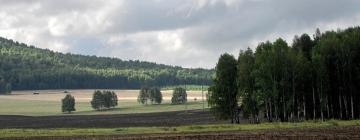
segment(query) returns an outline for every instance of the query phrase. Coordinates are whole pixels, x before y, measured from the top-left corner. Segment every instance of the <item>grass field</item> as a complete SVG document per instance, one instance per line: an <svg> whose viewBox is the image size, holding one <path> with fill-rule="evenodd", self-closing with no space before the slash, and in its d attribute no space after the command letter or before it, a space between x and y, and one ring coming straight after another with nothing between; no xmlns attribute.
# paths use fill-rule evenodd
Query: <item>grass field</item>
<svg viewBox="0 0 360 140"><path fill-rule="evenodd" d="M183 134L188 133L218 132L233 131L248 131L267 130L301 128L323 128L334 127L353 126L360 125L360 120L345 121L333 120L324 122L316 121L310 121L298 123L273 123L251 124L234 125L230 124L206 125L193 125L173 127L139 127L117 128L70 128L48 129L0 129L0 138L21 137L47 136L83 136L110 135L117 135L140 134L151 134L155 133L168 134L179 133Z"/></svg>
<svg viewBox="0 0 360 140"><path fill-rule="evenodd" d="M170 102L172 94L171 90L162 91L164 102L160 105L142 105L137 102L138 90L114 90L119 98L119 106L113 109L108 110L104 111L95 111L91 108L90 101L92 97L93 90L67 90L75 97L76 103L76 111L69 115L84 115L107 114L118 114L139 113L160 112L175 111L189 109L189 110L196 109L201 109L203 108L202 96L201 91L188 91L188 102L187 106L183 105L171 105ZM65 95L64 90L42 90L38 91L15 91L10 95L0 95L0 115L17 115L36 116L59 115L65 115L61 111L61 100ZM39 92L39 95L33 95L32 92ZM203 107L208 108L207 107L206 101ZM195 101L194 99L198 99Z"/></svg>

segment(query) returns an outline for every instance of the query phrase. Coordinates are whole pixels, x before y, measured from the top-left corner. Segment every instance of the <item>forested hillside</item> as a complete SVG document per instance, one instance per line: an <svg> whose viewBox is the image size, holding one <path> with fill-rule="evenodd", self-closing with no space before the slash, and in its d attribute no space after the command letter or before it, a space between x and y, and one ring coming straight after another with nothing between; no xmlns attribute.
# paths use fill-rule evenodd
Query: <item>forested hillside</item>
<svg viewBox="0 0 360 140"><path fill-rule="evenodd" d="M153 63L149 62L135 61L126 61L116 58L78 55L76 54L64 54L45 49L40 49L0 37L0 88L5 90L6 87L14 90L37 89L52 89L75 88L139 88L144 85L167 86L182 84L207 84L211 83L212 70L200 69L190 69Z"/></svg>
<svg viewBox="0 0 360 140"><path fill-rule="evenodd" d="M318 29L312 38L305 33L299 37L295 36L292 45L288 45L281 37L274 42L264 42L259 44L254 52L250 49L245 51L241 51L237 60L232 55L226 54L221 56L216 67L216 77L213 85L210 89L209 102L212 110L222 118L236 120L237 106L241 104L244 115L253 118L255 122L258 121L260 115L264 115L269 121L297 121L307 119L353 119L360 118L360 27L355 27L344 30L321 32ZM231 96L240 98L230 98ZM228 100L218 100L224 98Z"/></svg>

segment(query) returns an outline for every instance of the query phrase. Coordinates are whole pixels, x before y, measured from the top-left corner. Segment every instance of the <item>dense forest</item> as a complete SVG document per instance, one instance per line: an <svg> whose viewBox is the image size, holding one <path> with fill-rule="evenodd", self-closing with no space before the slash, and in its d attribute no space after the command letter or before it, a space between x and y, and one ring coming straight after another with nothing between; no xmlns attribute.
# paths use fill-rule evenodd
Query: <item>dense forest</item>
<svg viewBox="0 0 360 140"><path fill-rule="evenodd" d="M223 54L217 63L214 84L210 87L209 102L213 112L219 117L225 119L230 119L234 122L238 122L239 112L243 112L244 116L251 118L257 123L262 115L269 121L296 121L310 119L353 119L360 118L360 27L353 27L345 30L329 31L321 33L318 28L312 38L305 33L300 36L295 36L292 45L288 45L281 37L274 42L264 42L259 44L254 52L250 49L241 51L237 59L233 56L228 54Z"/></svg>
<svg viewBox="0 0 360 140"><path fill-rule="evenodd" d="M207 85L211 83L211 78L214 72L213 70L201 69L191 69L148 62L136 61L131 60L127 61L115 58L78 55L69 53L65 54L45 49L36 48L28 45L4 38L0 38L0 90L4 90L9 88L15 90L38 89L70 89L79 88L83 89L88 88L139 88L144 85L159 86L159 87L183 84L203 84Z"/></svg>

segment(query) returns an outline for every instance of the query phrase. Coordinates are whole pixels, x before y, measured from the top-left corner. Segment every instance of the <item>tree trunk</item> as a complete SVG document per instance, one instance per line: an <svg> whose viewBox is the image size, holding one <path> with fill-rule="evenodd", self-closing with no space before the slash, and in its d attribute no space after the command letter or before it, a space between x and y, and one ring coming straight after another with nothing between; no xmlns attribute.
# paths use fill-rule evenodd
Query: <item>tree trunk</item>
<svg viewBox="0 0 360 140"><path fill-rule="evenodd" d="M322 84L322 80L320 83L320 92L319 90L320 94L319 96L320 104L320 108L321 116L321 120L324 121L324 116L323 107L324 101L323 103L323 99Z"/></svg>
<svg viewBox="0 0 360 140"><path fill-rule="evenodd" d="M286 113L286 106L285 101L284 97L285 99L284 90L283 93L283 98L282 96L283 108L282 106L283 110L283 121L286 121L287 120Z"/></svg>
<svg viewBox="0 0 360 140"><path fill-rule="evenodd" d="M275 118L277 122L278 120L278 107L277 106L279 105L275 105Z"/></svg>
<svg viewBox="0 0 360 140"><path fill-rule="evenodd" d="M347 100L345 96L342 97L344 98L342 98L344 103L345 113L345 118L348 119L349 117L348 104Z"/></svg>
<svg viewBox="0 0 360 140"><path fill-rule="evenodd" d="M351 118L354 119L354 109L353 96L351 92L351 116L352 114Z"/></svg>
<svg viewBox="0 0 360 140"><path fill-rule="evenodd" d="M344 118L343 117L342 109L341 96L341 95L339 93L339 103L340 111L339 109L340 113L340 119Z"/></svg>
<svg viewBox="0 0 360 140"><path fill-rule="evenodd" d="M294 120L293 115L294 117L295 110L297 110L297 106L295 104L295 93L296 95L295 86L295 79L293 75L293 81L292 79L293 83L293 87L292 85L293 89L292 87L293 91L293 110L291 114L291 119Z"/></svg>
<svg viewBox="0 0 360 140"><path fill-rule="evenodd" d="M315 121L316 115L316 107L315 94L314 87L312 88L313 98L313 118Z"/></svg>
<svg viewBox="0 0 360 140"><path fill-rule="evenodd" d="M297 113L296 111L297 117L297 121L301 120L300 119L300 116L299 111L300 113L301 105L299 104L300 102L298 98L297 100L297 104L296 109Z"/></svg>
<svg viewBox="0 0 360 140"><path fill-rule="evenodd" d="M304 120L306 120L306 106L305 95L303 95L303 112Z"/></svg>
<svg viewBox="0 0 360 140"><path fill-rule="evenodd" d="M269 114L268 110L269 112L268 105L268 99L265 99L265 105L266 117L268 121L270 121Z"/></svg>
<svg viewBox="0 0 360 140"><path fill-rule="evenodd" d="M320 106L321 117L322 121L324 121L324 117L323 108L323 104L322 106L323 102L322 100L324 99L320 98Z"/></svg>
<svg viewBox="0 0 360 140"><path fill-rule="evenodd" d="M327 102L326 100L327 113L327 118L330 118L330 113L329 104L329 100L327 95L326 98Z"/></svg>
<svg viewBox="0 0 360 140"><path fill-rule="evenodd" d="M269 115L270 121L271 123L273 121L273 117L272 106L272 101L270 101L269 104L270 107L268 108L270 109L269 111L270 117Z"/></svg>

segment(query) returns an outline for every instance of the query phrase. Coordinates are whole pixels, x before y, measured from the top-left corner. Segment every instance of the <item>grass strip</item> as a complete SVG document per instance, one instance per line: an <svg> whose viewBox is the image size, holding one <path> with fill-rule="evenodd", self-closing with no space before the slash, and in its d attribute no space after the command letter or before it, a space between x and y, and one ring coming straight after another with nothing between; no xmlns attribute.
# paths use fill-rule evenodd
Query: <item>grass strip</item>
<svg viewBox="0 0 360 140"><path fill-rule="evenodd" d="M267 123L255 124L227 124L205 125L192 125L172 127L138 127L116 128L65 128L43 129L0 129L0 138L21 137L25 138L28 137L51 136L85 136L108 135L113 135L136 134L150 134L161 133L165 134L172 133L188 133L211 132L238 131L249 131L264 130L279 129L302 128L319 128L339 126L351 126L360 125L360 120L352 120L348 121L340 120L330 120L325 122L319 121L308 121L296 123L282 122Z"/></svg>

